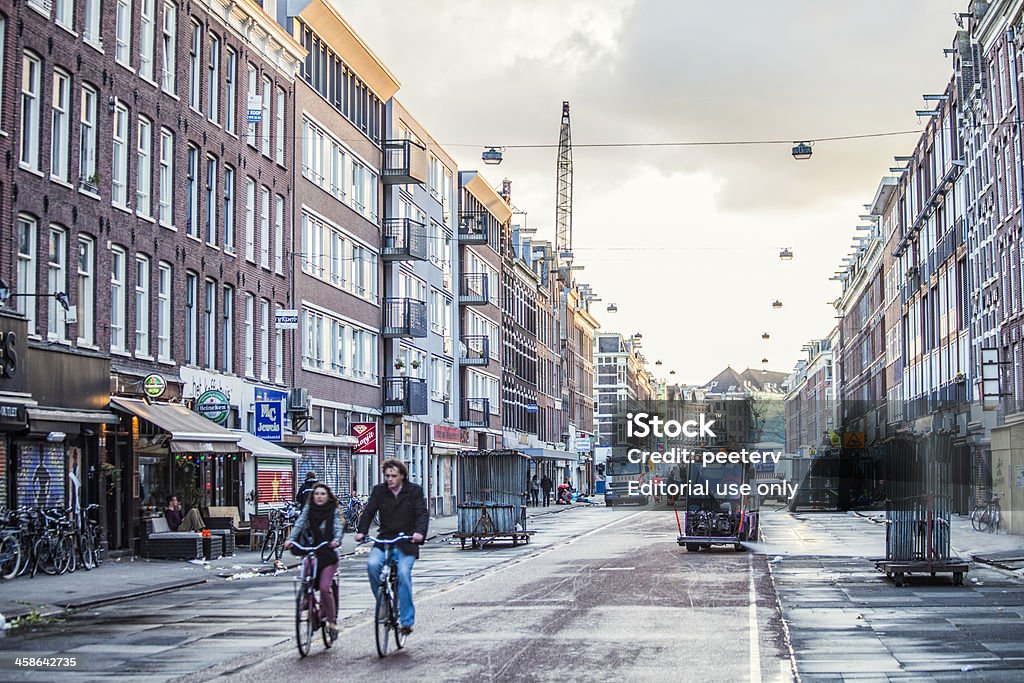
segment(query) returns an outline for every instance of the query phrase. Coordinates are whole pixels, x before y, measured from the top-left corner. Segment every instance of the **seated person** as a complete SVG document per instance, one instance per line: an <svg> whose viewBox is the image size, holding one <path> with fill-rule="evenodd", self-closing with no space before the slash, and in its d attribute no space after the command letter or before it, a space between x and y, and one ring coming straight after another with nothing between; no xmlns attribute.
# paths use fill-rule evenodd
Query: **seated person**
<svg viewBox="0 0 1024 683"><path fill-rule="evenodd" d="M190 509L187 514L183 513L181 505L176 496L172 495L167 498L167 508L163 512L169 528L173 531L178 531L182 532L191 531L200 531L206 527L197 508Z"/></svg>

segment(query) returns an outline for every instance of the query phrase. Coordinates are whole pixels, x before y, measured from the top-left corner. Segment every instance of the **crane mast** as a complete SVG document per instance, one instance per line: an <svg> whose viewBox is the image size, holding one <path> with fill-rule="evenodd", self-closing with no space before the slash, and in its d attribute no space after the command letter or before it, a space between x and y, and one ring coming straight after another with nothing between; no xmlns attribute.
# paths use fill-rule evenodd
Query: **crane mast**
<svg viewBox="0 0 1024 683"><path fill-rule="evenodd" d="M572 260L572 154L569 107L569 101L564 101L562 107L557 166L557 196L555 225L556 229L556 257L559 263Z"/></svg>

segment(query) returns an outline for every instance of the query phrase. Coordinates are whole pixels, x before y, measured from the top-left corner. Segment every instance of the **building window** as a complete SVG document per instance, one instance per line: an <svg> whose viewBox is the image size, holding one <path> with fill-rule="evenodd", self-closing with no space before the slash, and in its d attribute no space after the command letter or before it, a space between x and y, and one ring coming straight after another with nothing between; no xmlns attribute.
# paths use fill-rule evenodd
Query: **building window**
<svg viewBox="0 0 1024 683"><path fill-rule="evenodd" d="M158 284L158 307L157 312L158 332L158 360L168 362L172 361L171 350L171 339L172 311L171 307L172 285L172 265L162 261L159 265Z"/></svg>
<svg viewBox="0 0 1024 683"><path fill-rule="evenodd" d="M161 128L160 139L159 195L159 223L170 228L173 224L173 169L174 147L174 135L168 128Z"/></svg>
<svg viewBox="0 0 1024 683"><path fill-rule="evenodd" d="M117 0L115 21L116 20L115 36L116 40L115 49L115 60L125 66L130 66L131 31L132 17L132 11L131 0Z"/></svg>
<svg viewBox="0 0 1024 683"><path fill-rule="evenodd" d="M260 265L265 268L269 269L270 265L269 256L270 241L269 226L270 197L270 191L268 187L261 186L260 222Z"/></svg>
<svg viewBox="0 0 1024 683"><path fill-rule="evenodd" d="M135 306L136 310L136 337L135 352L136 356L148 357L150 352L149 343L150 317L149 312L150 278L150 259L143 255L136 255L136 264Z"/></svg>
<svg viewBox="0 0 1024 683"><path fill-rule="evenodd" d="M257 82L258 74L255 66L249 63L248 68L247 95L248 93L247 106L247 112L250 106L250 102L257 96ZM256 123L248 122L247 140L248 144L254 147L256 146Z"/></svg>
<svg viewBox="0 0 1024 683"><path fill-rule="evenodd" d="M5 57L6 35L6 19L4 15L0 13L0 93L6 92L5 87L5 69L6 61ZM0 107L0 130L4 130L3 120L4 116L3 107Z"/></svg>
<svg viewBox="0 0 1024 683"><path fill-rule="evenodd" d="M77 283L78 345L92 345L94 341L94 317L95 313L94 298L95 250L95 240L83 235L78 237Z"/></svg>
<svg viewBox="0 0 1024 683"><path fill-rule="evenodd" d="M176 87L176 30L177 26L176 15L176 6L170 1L166 1L164 5L162 32L162 87L165 92L174 94ZM92 0L98 5L99 0Z"/></svg>
<svg viewBox="0 0 1024 683"><path fill-rule="evenodd" d="M140 59L139 76L151 82L153 81L154 67L153 68L155 36L155 0L141 0L140 25Z"/></svg>
<svg viewBox="0 0 1024 683"><path fill-rule="evenodd" d="M284 197L280 195L276 195L275 211L274 250L274 258L275 272L278 274L283 274L283 259L284 213Z"/></svg>
<svg viewBox="0 0 1024 683"><path fill-rule="evenodd" d="M23 55L22 77L20 161L22 165L34 170L38 170L40 117L40 74L41 64L39 58L33 53L26 51Z"/></svg>
<svg viewBox="0 0 1024 683"><path fill-rule="evenodd" d="M70 113L69 109L71 76L63 70L55 69L53 76L52 101L51 154L51 177L62 182L68 182L70 145L69 146L70 124Z"/></svg>
<svg viewBox="0 0 1024 683"><path fill-rule="evenodd" d="M246 205L245 222L245 239L246 259L255 263L255 182L250 176L247 180Z"/></svg>
<svg viewBox="0 0 1024 683"><path fill-rule="evenodd" d="M185 363L195 365L197 360L197 299L198 275L192 272L187 272L185 284L185 327L184 331L185 343Z"/></svg>
<svg viewBox="0 0 1024 683"><path fill-rule="evenodd" d="M261 150L263 155L270 157L271 153L271 103L272 85L269 77L263 76L262 85L261 130Z"/></svg>
<svg viewBox="0 0 1024 683"><path fill-rule="evenodd" d="M206 239L208 244L213 245L217 244L216 206L217 202L216 197L216 170L218 163L217 159L212 156L208 156L206 170L206 213L205 217Z"/></svg>
<svg viewBox="0 0 1024 683"><path fill-rule="evenodd" d="M278 88L276 102L276 130L275 134L276 162L283 166L285 163L285 106L286 94L283 88Z"/></svg>
<svg viewBox="0 0 1024 683"><path fill-rule="evenodd" d="M236 100L237 96L236 92L237 84L236 76L237 72L237 53L229 47L226 52L227 56L226 61L226 74L225 78L226 82L225 123L225 129L230 133L236 133L236 108L237 104Z"/></svg>
<svg viewBox="0 0 1024 683"><path fill-rule="evenodd" d="M188 148L187 169L187 198L186 207L187 213L186 234L198 238L198 184L199 180L198 173L199 149L190 144Z"/></svg>
<svg viewBox="0 0 1024 683"><path fill-rule="evenodd" d="M127 105L118 100L115 106L113 130L112 165L111 169L112 181L112 189L111 196L113 205L123 208L127 208L128 122L129 118Z"/></svg>
<svg viewBox="0 0 1024 683"><path fill-rule="evenodd" d="M205 285L203 329L204 339L204 359L206 368L211 369L215 368L216 345L216 294L217 286L215 281L207 278Z"/></svg>
<svg viewBox="0 0 1024 683"><path fill-rule="evenodd" d="M225 286L223 290L222 333L223 346L222 350L223 368L225 372L229 373L233 372L233 348L234 308L234 288L230 286Z"/></svg>
<svg viewBox="0 0 1024 683"><path fill-rule="evenodd" d="M64 228L51 224L49 231L48 276L48 294L67 293L67 234ZM48 317L48 326L47 330L49 339L63 341L67 340L66 316L63 308L54 297L49 297L47 301Z"/></svg>
<svg viewBox="0 0 1024 683"><path fill-rule="evenodd" d="M83 31L83 37L84 41L102 50L102 45L100 42L100 20L101 0L85 0L84 8Z"/></svg>
<svg viewBox="0 0 1024 683"><path fill-rule="evenodd" d="M110 331L110 348L112 352L126 352L125 328L126 322L126 293L125 289L126 259L125 251L119 247L112 247L111 252L111 280Z"/></svg>
<svg viewBox="0 0 1024 683"><path fill-rule="evenodd" d="M233 167L229 165L225 165L224 170L224 233L223 238L224 248L226 252L233 252L234 248L234 226L235 208L234 204L235 172Z"/></svg>
<svg viewBox="0 0 1024 683"><path fill-rule="evenodd" d="M96 90L87 85L83 85L81 95L80 136L80 186L90 187L94 192L98 192L96 166L97 126L97 108L98 98Z"/></svg>
<svg viewBox="0 0 1024 683"><path fill-rule="evenodd" d="M56 0L54 16L56 23L70 30L73 30L74 24L74 4L73 0Z"/></svg>
<svg viewBox="0 0 1024 683"><path fill-rule="evenodd" d="M260 378L265 381L269 380L270 359L269 335L270 317L270 302L266 299L261 299L260 304Z"/></svg>
<svg viewBox="0 0 1024 683"><path fill-rule="evenodd" d="M152 124L147 118L139 116L137 134L137 172L136 205L137 213L141 216L149 217L152 215L151 206L152 163Z"/></svg>
<svg viewBox="0 0 1024 683"><path fill-rule="evenodd" d="M245 299L244 321L245 329L245 374L250 377L254 376L254 344L255 340L254 319L255 312L254 310L255 302L252 294L246 292Z"/></svg>
<svg viewBox="0 0 1024 683"><path fill-rule="evenodd" d="M284 380L284 344L283 339L284 335L282 329L275 329L275 352L274 356L275 362L275 370L274 381L279 384L282 384Z"/></svg>
<svg viewBox="0 0 1024 683"><path fill-rule="evenodd" d="M219 93L220 71L220 39L216 36L210 33L209 40L209 47L210 51L208 69L207 96L207 116L210 121L217 123L219 116Z"/></svg>
<svg viewBox="0 0 1024 683"><path fill-rule="evenodd" d="M200 99L201 95L200 74L201 42L202 28L193 21L190 53L189 72L189 106L196 111L200 111Z"/></svg>
<svg viewBox="0 0 1024 683"><path fill-rule="evenodd" d="M17 293L31 295L36 294L37 262L37 246L36 235L37 225L35 219L25 215L20 215L18 221L18 231ZM28 319L28 334L35 334L35 328L37 300L34 296L14 297L16 309Z"/></svg>

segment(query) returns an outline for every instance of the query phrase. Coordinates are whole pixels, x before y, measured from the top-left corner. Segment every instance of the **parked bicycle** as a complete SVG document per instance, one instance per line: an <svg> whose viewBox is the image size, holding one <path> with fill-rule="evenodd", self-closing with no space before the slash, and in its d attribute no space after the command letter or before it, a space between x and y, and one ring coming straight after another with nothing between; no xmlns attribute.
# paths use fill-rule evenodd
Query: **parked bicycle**
<svg viewBox="0 0 1024 683"><path fill-rule="evenodd" d="M93 517L98 515L99 506L93 503L77 514L68 508L53 508L45 509L22 507L15 510L0 509L0 578L9 579L30 572L33 577L40 571L47 574L59 574L76 571L80 567L89 570L103 561L106 553L106 541L103 527Z"/></svg>
<svg viewBox="0 0 1024 683"><path fill-rule="evenodd" d="M388 651L389 637L393 631L396 648L403 649L407 635L402 633L399 622L398 577L397 561L394 555L394 544L406 540L412 540L411 536L401 535L392 539L380 539L368 536L366 540L385 546L385 561L381 569L380 584L375 611L375 633L376 645L379 657L385 657Z"/></svg>
<svg viewBox="0 0 1024 683"><path fill-rule="evenodd" d="M304 554L299 575L296 580L296 634L298 649L301 657L307 656L310 650L313 632L320 629L325 647L330 648L335 642L337 634L330 632L321 607L324 596L320 595L317 584L318 568L317 551L329 545L329 540L312 547L306 547L293 542L290 547ZM334 614L338 614L339 598L339 581L336 573L333 578L332 591L333 595L326 598L334 600Z"/></svg>
<svg viewBox="0 0 1024 683"><path fill-rule="evenodd" d="M980 504L973 509L971 516L972 527L977 531L983 532L998 533L1001 520L1000 495L993 495L984 503Z"/></svg>
<svg viewBox="0 0 1024 683"><path fill-rule="evenodd" d="M15 578L19 573L22 562L22 548L20 524L16 515L12 511L2 510L0 514L0 550L0 579L7 580Z"/></svg>
<svg viewBox="0 0 1024 683"><path fill-rule="evenodd" d="M269 527L261 548L261 561L266 562L271 559L280 560L283 554L285 542L290 528L299 515L300 509L298 505L288 502L281 508L271 508L269 515Z"/></svg>
<svg viewBox="0 0 1024 683"><path fill-rule="evenodd" d="M359 518L365 503L361 498L352 495L347 502L344 512L344 520L345 532L352 532L356 530Z"/></svg>

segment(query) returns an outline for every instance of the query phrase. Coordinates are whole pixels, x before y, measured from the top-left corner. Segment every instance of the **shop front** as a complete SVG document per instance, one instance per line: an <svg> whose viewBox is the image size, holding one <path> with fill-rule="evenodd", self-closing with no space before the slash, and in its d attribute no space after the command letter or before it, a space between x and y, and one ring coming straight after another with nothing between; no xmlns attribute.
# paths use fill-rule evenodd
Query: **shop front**
<svg viewBox="0 0 1024 683"><path fill-rule="evenodd" d="M300 455L296 453L247 432L235 430L239 437L239 445L252 455L245 462L245 481L252 483L245 495L245 511L243 519L252 514L263 514L270 508L294 500L296 489L296 468Z"/></svg>
<svg viewBox="0 0 1024 683"><path fill-rule="evenodd" d="M458 452L469 448L469 431L446 425L433 425L430 458L430 473L428 495L432 515L443 516L453 515L457 513Z"/></svg>
<svg viewBox="0 0 1024 683"><path fill-rule="evenodd" d="M246 490L245 471L250 452L240 445L240 435L219 425L180 404L150 402L117 396L109 402L120 417L119 427L108 443L108 461L121 471L117 478L120 489L117 493L128 513L119 532L119 547L135 549L144 532L144 518L159 515L169 496L176 495L186 509L231 506L240 508Z"/></svg>

